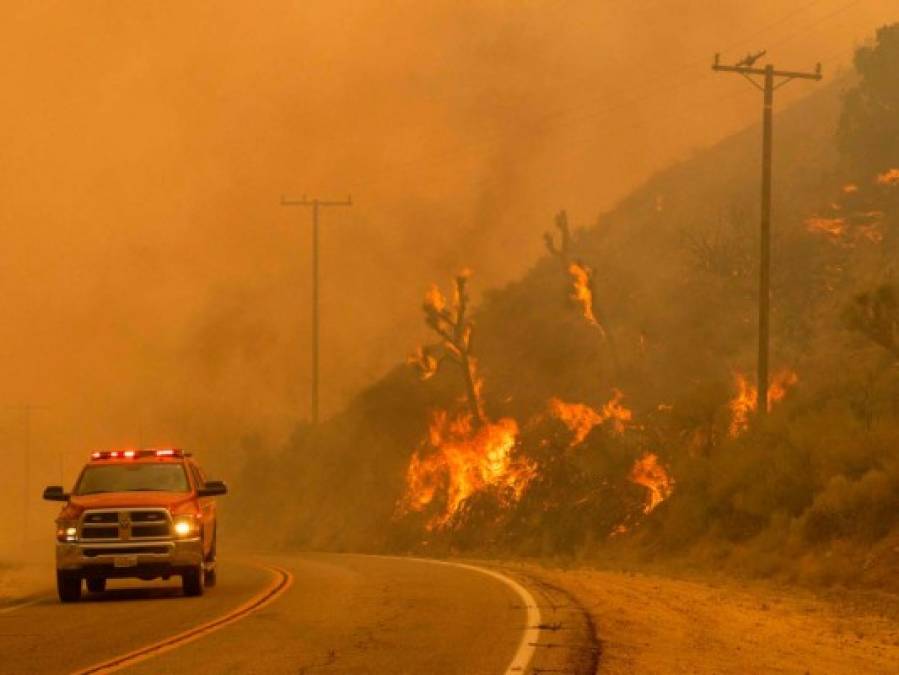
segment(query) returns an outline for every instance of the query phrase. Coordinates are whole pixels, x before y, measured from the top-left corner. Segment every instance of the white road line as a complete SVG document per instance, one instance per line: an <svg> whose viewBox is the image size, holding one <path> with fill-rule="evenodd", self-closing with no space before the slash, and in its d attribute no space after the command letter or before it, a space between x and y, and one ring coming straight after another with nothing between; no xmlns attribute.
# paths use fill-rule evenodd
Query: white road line
<svg viewBox="0 0 899 675"><path fill-rule="evenodd" d="M4 614L12 612L19 609L34 605L46 599L45 597L39 597L31 600L20 603L0 609L0 614Z"/></svg>
<svg viewBox="0 0 899 675"><path fill-rule="evenodd" d="M517 650L506 670L504 675L521 675L526 673L535 652L540 635L541 614L538 606L530 592L518 582L505 575L493 570L471 564L433 559L378 555L373 557L389 559L422 562L459 568L477 572L491 577L501 582L513 590L522 602L526 611L526 618L525 627Z"/></svg>

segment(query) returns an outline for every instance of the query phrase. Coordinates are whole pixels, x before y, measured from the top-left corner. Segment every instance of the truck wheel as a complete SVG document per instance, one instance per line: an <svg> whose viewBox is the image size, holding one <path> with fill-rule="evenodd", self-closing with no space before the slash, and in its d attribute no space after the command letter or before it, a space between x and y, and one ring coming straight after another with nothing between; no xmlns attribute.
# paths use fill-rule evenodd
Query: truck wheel
<svg viewBox="0 0 899 675"><path fill-rule="evenodd" d="M81 577L76 575L66 573L57 570L57 590L60 601L64 603L76 602L81 599L82 588Z"/></svg>
<svg viewBox="0 0 899 675"><path fill-rule="evenodd" d="M182 584L184 595L189 597L200 596L203 592L203 566L201 565L185 570L182 574Z"/></svg>
<svg viewBox="0 0 899 675"><path fill-rule="evenodd" d="M89 577L86 581L88 591L92 593L103 593L106 589L106 579L102 577Z"/></svg>

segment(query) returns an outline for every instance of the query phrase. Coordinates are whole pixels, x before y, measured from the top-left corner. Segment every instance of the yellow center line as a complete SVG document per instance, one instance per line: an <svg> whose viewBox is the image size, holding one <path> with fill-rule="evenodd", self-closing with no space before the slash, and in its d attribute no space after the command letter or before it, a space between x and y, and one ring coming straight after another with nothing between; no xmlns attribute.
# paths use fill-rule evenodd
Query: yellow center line
<svg viewBox="0 0 899 675"><path fill-rule="evenodd" d="M236 608L215 619L157 642L75 672L71 675L83 675L115 672L185 645L223 628L270 604L286 592L293 583L294 577L288 570L272 565L257 565L266 569L273 574L273 580L265 589Z"/></svg>

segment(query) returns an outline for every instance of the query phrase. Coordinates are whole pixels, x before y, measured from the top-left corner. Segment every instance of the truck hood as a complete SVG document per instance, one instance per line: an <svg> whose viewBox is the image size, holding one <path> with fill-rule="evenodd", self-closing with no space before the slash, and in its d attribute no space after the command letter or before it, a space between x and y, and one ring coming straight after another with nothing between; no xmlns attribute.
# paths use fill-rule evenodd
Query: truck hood
<svg viewBox="0 0 899 675"><path fill-rule="evenodd" d="M168 508L173 514L186 510L194 501L193 493L173 492L151 492L115 492L78 496L72 496L68 504L63 510L63 517L78 517L87 509L138 508L142 507L153 508Z"/></svg>

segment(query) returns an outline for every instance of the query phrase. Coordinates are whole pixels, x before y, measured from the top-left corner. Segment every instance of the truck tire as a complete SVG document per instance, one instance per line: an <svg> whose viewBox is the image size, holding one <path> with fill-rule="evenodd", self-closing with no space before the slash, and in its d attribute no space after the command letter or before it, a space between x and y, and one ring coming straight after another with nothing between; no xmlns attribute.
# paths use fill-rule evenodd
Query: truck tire
<svg viewBox="0 0 899 675"><path fill-rule="evenodd" d="M94 593L103 593L106 589L106 579L102 577L89 577L86 581L87 588L89 592Z"/></svg>
<svg viewBox="0 0 899 675"><path fill-rule="evenodd" d="M190 597L199 596L203 594L203 566L201 565L185 570L182 574L182 584L184 595Z"/></svg>
<svg viewBox="0 0 899 675"><path fill-rule="evenodd" d="M61 602L66 603L76 602L81 599L82 589L82 581L80 576L67 573L61 571L57 571L57 586L58 596Z"/></svg>

